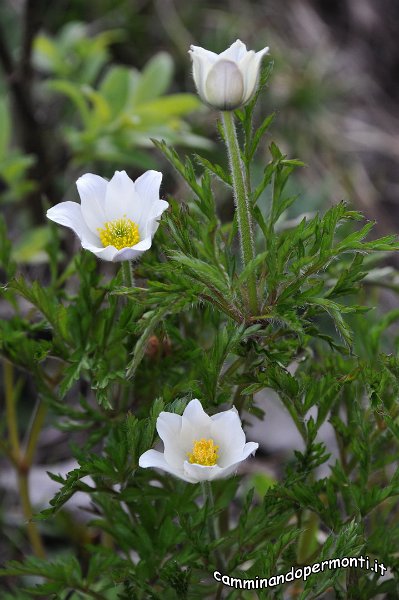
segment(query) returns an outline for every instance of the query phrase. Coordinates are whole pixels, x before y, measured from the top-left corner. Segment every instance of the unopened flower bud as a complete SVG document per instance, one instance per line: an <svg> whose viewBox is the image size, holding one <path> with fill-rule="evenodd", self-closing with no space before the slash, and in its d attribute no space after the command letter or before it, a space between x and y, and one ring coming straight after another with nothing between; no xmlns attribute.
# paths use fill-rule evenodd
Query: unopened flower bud
<svg viewBox="0 0 399 600"><path fill-rule="evenodd" d="M193 75L198 93L205 103L220 110L234 110L246 104L252 97L255 92L258 82L261 58L270 51L268 47L256 53L252 50L248 52L245 45L239 39L226 50L219 55L197 46L191 46L190 53L193 63Z"/></svg>

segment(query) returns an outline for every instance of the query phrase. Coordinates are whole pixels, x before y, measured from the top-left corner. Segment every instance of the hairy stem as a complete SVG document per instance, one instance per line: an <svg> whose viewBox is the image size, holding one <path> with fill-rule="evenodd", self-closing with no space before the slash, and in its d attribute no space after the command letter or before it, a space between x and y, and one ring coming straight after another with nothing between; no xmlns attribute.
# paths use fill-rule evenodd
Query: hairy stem
<svg viewBox="0 0 399 600"><path fill-rule="evenodd" d="M218 524L215 518L215 507L213 494L211 484L208 480L201 482L201 486L204 498L208 503L208 508L210 512L207 519L208 533L211 544L212 543L216 542L220 535L218 529ZM225 572L225 562L220 552L215 548L215 555L216 563L221 572Z"/></svg>
<svg viewBox="0 0 399 600"><path fill-rule="evenodd" d="M133 287L134 285L134 278L132 265L131 261L127 260L123 261L121 266L122 272L123 284L127 287Z"/></svg>
<svg viewBox="0 0 399 600"><path fill-rule="evenodd" d="M240 240L243 265L245 268L255 255L254 240L249 203L244 166L242 162L233 115L231 111L223 111L221 114L229 159L234 191ZM251 311L256 315L258 311L258 304L256 282L256 277L254 273L248 274L248 292Z"/></svg>

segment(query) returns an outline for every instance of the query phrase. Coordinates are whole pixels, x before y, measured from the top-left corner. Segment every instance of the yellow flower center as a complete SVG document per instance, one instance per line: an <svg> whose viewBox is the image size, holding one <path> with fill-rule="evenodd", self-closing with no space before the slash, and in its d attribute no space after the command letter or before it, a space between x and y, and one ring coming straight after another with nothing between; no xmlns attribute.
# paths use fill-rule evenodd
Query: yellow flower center
<svg viewBox="0 0 399 600"><path fill-rule="evenodd" d="M190 463L199 464L205 466L212 466L216 464L218 457L217 453L219 446L214 444L214 440L210 439L207 440L203 438L198 441L194 440L192 452L187 454Z"/></svg>
<svg viewBox="0 0 399 600"><path fill-rule="evenodd" d="M131 247L138 243L140 240L138 225L124 215L122 218L106 222L103 228L98 228L100 240L104 247L112 245L119 250L127 247Z"/></svg>

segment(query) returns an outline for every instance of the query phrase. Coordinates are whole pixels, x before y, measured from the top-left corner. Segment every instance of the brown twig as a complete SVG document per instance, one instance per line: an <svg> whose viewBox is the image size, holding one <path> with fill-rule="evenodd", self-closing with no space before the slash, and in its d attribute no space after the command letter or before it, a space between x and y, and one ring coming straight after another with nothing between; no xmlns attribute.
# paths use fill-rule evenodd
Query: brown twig
<svg viewBox="0 0 399 600"><path fill-rule="evenodd" d="M18 59L13 59L11 52L7 45L5 33L0 28L0 64L6 76L6 80L13 103L14 121L14 128L18 142L24 152L35 157L35 162L28 172L28 177L37 183L35 188L25 197L35 223L39 223L43 221L42 196L55 197L54 174L60 169L59 153L54 151L54 131L51 132L51 136L46 133L42 123L38 120L36 108L37 104L32 91L33 71L31 59L34 39L41 25L43 15L48 4L47 0L27 0L23 16L21 52Z"/></svg>

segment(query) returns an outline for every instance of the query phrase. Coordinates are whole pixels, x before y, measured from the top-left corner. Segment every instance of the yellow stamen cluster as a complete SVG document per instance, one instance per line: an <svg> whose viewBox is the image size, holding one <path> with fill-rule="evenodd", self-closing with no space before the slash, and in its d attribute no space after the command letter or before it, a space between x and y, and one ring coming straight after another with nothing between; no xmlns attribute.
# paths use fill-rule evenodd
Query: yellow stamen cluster
<svg viewBox="0 0 399 600"><path fill-rule="evenodd" d="M104 224L104 228L98 228L100 240L104 247L112 245L119 250L124 248L131 247L138 243L140 240L139 232L137 224L125 216L122 218L107 222Z"/></svg>
<svg viewBox="0 0 399 600"><path fill-rule="evenodd" d="M219 446L214 444L214 440L210 439L207 440L203 438L199 440L194 440L193 444L193 448L191 453L187 453L187 455L191 464L197 464L205 466L213 466L216 464L218 457L218 452Z"/></svg>

